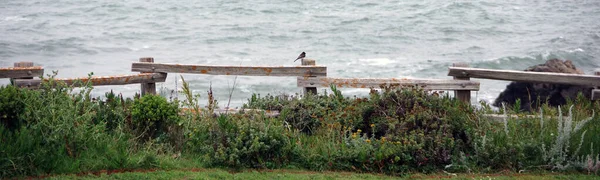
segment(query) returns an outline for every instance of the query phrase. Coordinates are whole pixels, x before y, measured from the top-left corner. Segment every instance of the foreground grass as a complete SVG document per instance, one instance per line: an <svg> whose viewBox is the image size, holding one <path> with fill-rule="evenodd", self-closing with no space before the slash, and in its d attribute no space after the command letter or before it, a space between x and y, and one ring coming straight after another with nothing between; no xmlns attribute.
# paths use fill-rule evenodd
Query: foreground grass
<svg viewBox="0 0 600 180"><path fill-rule="evenodd" d="M389 176L377 174L366 174L346 172L320 172L296 170L278 170L260 171L230 172L220 169L192 169L188 170L154 171L115 173L111 174L105 173L99 173L79 175L64 175L51 177L47 179L243 179L247 180L256 179L597 179L598 177L594 175L576 174L555 174L551 173L531 174L519 174L515 173L497 174L429 174L415 174L399 177Z"/></svg>
<svg viewBox="0 0 600 180"><path fill-rule="evenodd" d="M247 179L245 180L252 179L395 179L399 178L390 176L373 174L365 174L345 172L319 172L295 170L280 170L258 171L230 172L220 169L192 169L190 170L179 170L165 171L161 170L157 171L131 172L108 174L109 173L78 175L66 175L50 177L49 179Z"/></svg>

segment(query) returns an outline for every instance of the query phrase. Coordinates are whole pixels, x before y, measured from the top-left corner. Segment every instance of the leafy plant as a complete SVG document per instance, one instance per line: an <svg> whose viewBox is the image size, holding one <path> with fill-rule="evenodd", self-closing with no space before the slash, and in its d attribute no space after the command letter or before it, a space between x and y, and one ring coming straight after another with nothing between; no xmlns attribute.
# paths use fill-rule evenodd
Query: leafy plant
<svg viewBox="0 0 600 180"><path fill-rule="evenodd" d="M125 123L124 120L130 117L131 113L132 99L124 99L122 95L115 95L112 91L105 94L104 101L99 99L94 101L97 102L97 106L95 106L94 111L96 112L96 116L93 117L93 122L97 124L105 124L108 131L112 131Z"/></svg>
<svg viewBox="0 0 600 180"><path fill-rule="evenodd" d="M287 152L283 150L287 145L284 129L280 123L258 116L253 119L248 119L249 113L242 115L221 115L209 121L202 121L209 123L194 127L194 133L189 134L190 138L188 142L188 147L196 152L205 153L210 165L213 166L222 166L238 168L244 167L261 168L269 168L280 167L287 157Z"/></svg>
<svg viewBox="0 0 600 180"><path fill-rule="evenodd" d="M20 116L25 110L25 104L23 101L23 95L21 91L17 87L11 86L0 86L0 123L8 129L11 130L19 129L22 124L25 124Z"/></svg>
<svg viewBox="0 0 600 180"><path fill-rule="evenodd" d="M132 109L132 128L138 136L139 136L144 140L153 139L166 134L169 127L178 124L180 120L178 103L174 102L169 102L163 97L155 95L146 95L134 101Z"/></svg>

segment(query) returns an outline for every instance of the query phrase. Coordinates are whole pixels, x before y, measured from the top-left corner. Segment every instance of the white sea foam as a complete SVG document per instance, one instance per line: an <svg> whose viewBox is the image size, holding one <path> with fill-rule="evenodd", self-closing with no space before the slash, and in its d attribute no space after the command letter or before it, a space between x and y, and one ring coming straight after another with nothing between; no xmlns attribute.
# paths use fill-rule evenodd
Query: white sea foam
<svg viewBox="0 0 600 180"><path fill-rule="evenodd" d="M3 21L12 21L16 22L23 21L31 21L31 19L30 18L26 18L19 16L7 16L9 17L5 17L4 16Z"/></svg>
<svg viewBox="0 0 600 180"><path fill-rule="evenodd" d="M577 49L565 50L570 53L579 52L584 52L584 50L580 48L575 48Z"/></svg>
<svg viewBox="0 0 600 180"><path fill-rule="evenodd" d="M387 58L372 58L370 59L360 59L358 60L361 64L366 63L368 65L383 66L388 65L392 63L394 63L395 62Z"/></svg>

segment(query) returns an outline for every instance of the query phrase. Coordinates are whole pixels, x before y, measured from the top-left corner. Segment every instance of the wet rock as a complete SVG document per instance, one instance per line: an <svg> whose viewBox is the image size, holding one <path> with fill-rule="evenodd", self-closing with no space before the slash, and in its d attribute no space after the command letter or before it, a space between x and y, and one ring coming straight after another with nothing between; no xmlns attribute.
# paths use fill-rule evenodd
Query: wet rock
<svg viewBox="0 0 600 180"><path fill-rule="evenodd" d="M504 102L510 106L514 105L517 99L521 99L521 110L532 111L536 111L540 105L547 102L552 106L557 106L566 104L567 99L575 99L580 92L588 99L591 95L591 90L593 87L570 85L557 84L518 82L511 82L506 88L496 99L493 105L497 107L502 107L502 102ZM568 73L571 74L584 74L582 71L577 69L570 60L563 61L556 59L552 59L543 64L536 65L528 68L524 71L543 72Z"/></svg>

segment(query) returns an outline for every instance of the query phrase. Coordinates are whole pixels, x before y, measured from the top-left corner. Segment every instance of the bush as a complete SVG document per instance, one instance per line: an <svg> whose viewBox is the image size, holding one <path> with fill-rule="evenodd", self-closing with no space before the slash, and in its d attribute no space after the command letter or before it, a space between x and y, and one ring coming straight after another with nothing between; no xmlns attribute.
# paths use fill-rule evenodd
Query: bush
<svg viewBox="0 0 600 180"><path fill-rule="evenodd" d="M8 129L13 130L17 129L23 124L22 120L21 115L25 110L25 104L23 101L23 97L21 91L17 88L13 86L2 86L0 89L0 123Z"/></svg>
<svg viewBox="0 0 600 180"><path fill-rule="evenodd" d="M73 92L72 88L59 85L50 85L44 82L45 88L38 90L19 89L20 96L25 108L19 119L28 124L11 131L0 125L0 177L5 177L29 175L37 175L51 173L70 173L88 170L128 167L132 164L128 148L129 144L127 135L119 132L107 133L104 124L96 124L91 120L96 114L94 104L89 96L91 88L85 87L79 92Z"/></svg>
<svg viewBox="0 0 600 180"><path fill-rule="evenodd" d="M130 118L131 109L132 103L131 99L125 99L120 95L115 95L112 91L109 93L105 93L105 100L98 100L94 110L96 114L93 118L93 122L96 124L105 124L108 131L112 131L116 129L119 125L124 125L124 120L129 117Z"/></svg>
<svg viewBox="0 0 600 180"><path fill-rule="evenodd" d="M326 125L339 124L346 127L355 127L356 123L361 123L361 117L362 99L358 99L344 98L341 93L333 86L331 86L333 94L316 95L310 94L300 99L298 96L294 97L282 97L265 96L267 97L257 99L254 94L253 97L249 102L249 107L254 108L266 108L266 110L280 110L281 115L279 119L293 128L310 135L318 131L321 126Z"/></svg>
<svg viewBox="0 0 600 180"><path fill-rule="evenodd" d="M227 115L222 115L215 118L206 119L201 123L194 126L189 134L188 149L193 152L204 154L211 166L220 166L238 168L272 168L279 167L289 160L288 152L285 148L288 143L283 126L278 122L259 116L255 116L251 119L252 114Z"/></svg>
<svg viewBox="0 0 600 180"><path fill-rule="evenodd" d="M293 146L292 151L301 158L299 162L307 168L317 170L337 169L344 170L358 170L396 174L409 170L431 171L452 163L452 157L457 156L461 153L469 153L473 151L472 141L475 131L475 121L478 117L474 110L469 105L445 96L436 95L417 89L400 89L384 88L381 93L372 90L370 98L346 98L333 86L332 93L319 96L308 96L301 99L294 99L283 101L273 98L251 101L262 105L277 104L269 101L277 101L282 104L280 120L308 136L309 137L296 139L301 145Z"/></svg>
<svg viewBox="0 0 600 180"><path fill-rule="evenodd" d="M408 152L413 160L407 161L415 167L430 165L440 167L450 163L452 155L459 152L472 151L471 138L473 135L473 129L477 115L469 105L448 97L440 97L431 95L426 92L421 90L400 89L386 90L380 94L372 94L369 110L364 112L363 123L359 128L363 129L370 134L374 134L377 138L384 137L393 142L400 142L414 147L413 151Z"/></svg>
<svg viewBox="0 0 600 180"><path fill-rule="evenodd" d="M135 100L132 109L132 128L136 134L142 138L143 140L154 139L162 135L166 135L170 126L178 124L180 120L178 102L169 102L163 97L156 95L147 95Z"/></svg>

